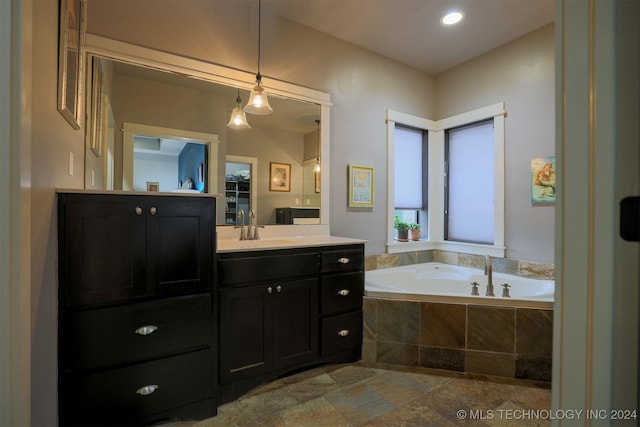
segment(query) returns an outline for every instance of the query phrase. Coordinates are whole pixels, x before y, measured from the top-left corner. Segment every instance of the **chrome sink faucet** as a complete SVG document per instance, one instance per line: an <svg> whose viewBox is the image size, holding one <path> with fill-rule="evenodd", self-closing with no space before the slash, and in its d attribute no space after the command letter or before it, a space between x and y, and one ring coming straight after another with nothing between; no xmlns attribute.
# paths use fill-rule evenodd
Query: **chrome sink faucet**
<svg viewBox="0 0 640 427"><path fill-rule="evenodd" d="M485 255L484 272L484 273L487 277L487 281L486 296L495 296L492 278L492 259L490 255Z"/></svg>
<svg viewBox="0 0 640 427"><path fill-rule="evenodd" d="M239 228L241 229L240 233L240 237L239 240L247 240L247 236L245 233L245 223L244 212L241 208L238 212L238 217L240 220L240 225L238 226L233 227L235 228Z"/></svg>
<svg viewBox="0 0 640 427"><path fill-rule="evenodd" d="M256 214L252 208L249 212L249 219L247 227L247 233L246 240L260 240L259 234L258 232L259 228L264 228L264 226L257 225Z"/></svg>

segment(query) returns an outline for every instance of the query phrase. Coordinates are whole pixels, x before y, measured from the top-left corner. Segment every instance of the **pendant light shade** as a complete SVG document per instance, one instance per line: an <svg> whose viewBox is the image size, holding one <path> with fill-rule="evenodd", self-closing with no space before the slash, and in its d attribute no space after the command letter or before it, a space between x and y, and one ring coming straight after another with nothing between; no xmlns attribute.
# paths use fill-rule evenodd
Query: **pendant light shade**
<svg viewBox="0 0 640 427"><path fill-rule="evenodd" d="M270 106L268 101L267 94L264 90L261 85L261 75L257 73L256 80L256 85L250 93L250 97L247 104L244 109L247 113L258 115L264 115L269 114L273 112L273 110Z"/></svg>
<svg viewBox="0 0 640 427"><path fill-rule="evenodd" d="M262 77L260 71L261 41L261 0L259 0L258 29L258 58L257 62L258 66L258 70L256 76L256 84L251 93L247 104L244 109L247 113L258 115L264 115L272 113L273 111L268 102L267 95L262 86Z"/></svg>
<svg viewBox="0 0 640 427"><path fill-rule="evenodd" d="M232 111L230 119L227 125L230 129L241 130L249 129L252 127L248 124L244 110L242 109L241 102L240 93L238 89L238 96L236 100L236 107Z"/></svg>

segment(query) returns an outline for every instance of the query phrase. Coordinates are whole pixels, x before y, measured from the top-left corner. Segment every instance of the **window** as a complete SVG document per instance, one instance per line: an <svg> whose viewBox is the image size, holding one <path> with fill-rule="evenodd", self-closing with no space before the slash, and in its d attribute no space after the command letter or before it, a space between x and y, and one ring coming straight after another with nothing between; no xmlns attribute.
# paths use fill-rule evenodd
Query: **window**
<svg viewBox="0 0 640 427"><path fill-rule="evenodd" d="M493 120L446 130L445 149L445 240L486 244L493 244L494 238L494 149Z"/></svg>
<svg viewBox="0 0 640 427"><path fill-rule="evenodd" d="M389 177L393 180L388 187L388 213L387 252L405 252L426 249L440 249L467 253L486 254L500 257L504 256L504 103L489 106L436 121L389 110L387 114L388 167ZM421 240L417 242L401 243L394 240L393 218L398 212L405 218L415 218L421 225L422 233ZM421 157L419 162L415 158L405 162L404 157ZM421 135L422 143L418 144L416 135ZM420 162L421 170L415 169ZM418 155L418 145L422 149Z"/></svg>
<svg viewBox="0 0 640 427"><path fill-rule="evenodd" d="M421 224L423 218L426 218L426 196L427 184L426 179L428 175L426 131L402 126L395 126L395 163L394 168L395 172L394 189L394 218L396 214L403 222Z"/></svg>

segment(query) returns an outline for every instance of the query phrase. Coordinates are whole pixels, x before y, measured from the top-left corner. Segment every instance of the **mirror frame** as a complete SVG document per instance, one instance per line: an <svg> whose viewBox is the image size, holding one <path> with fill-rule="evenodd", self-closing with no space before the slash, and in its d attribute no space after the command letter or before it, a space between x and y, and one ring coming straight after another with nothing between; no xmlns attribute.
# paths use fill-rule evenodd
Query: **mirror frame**
<svg viewBox="0 0 640 427"><path fill-rule="evenodd" d="M110 39L91 34L86 34L85 47L85 55L94 55L114 60L175 73L186 77L190 77L247 90L251 90L255 84L255 75L250 73L185 57ZM296 100L310 102L320 105L320 155L321 171L329 171L330 145L329 133L330 129L330 97L328 93L269 78L263 81L263 87L270 93ZM329 225L330 201L329 195L330 181L330 173L321 173L320 214L320 221L322 225Z"/></svg>

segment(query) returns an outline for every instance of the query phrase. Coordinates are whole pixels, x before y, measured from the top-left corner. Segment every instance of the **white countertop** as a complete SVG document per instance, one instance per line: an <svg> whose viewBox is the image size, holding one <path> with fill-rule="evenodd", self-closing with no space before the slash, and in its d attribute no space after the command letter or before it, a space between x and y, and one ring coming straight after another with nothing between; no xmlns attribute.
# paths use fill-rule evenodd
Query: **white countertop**
<svg viewBox="0 0 640 427"><path fill-rule="evenodd" d="M357 244L362 244L367 242L366 240L334 236L328 235L328 227L324 225L307 226L297 225L295 226L266 226L258 231L261 236L260 240L239 240L239 230L229 227L218 227L217 252L229 252L286 249L291 248Z"/></svg>

